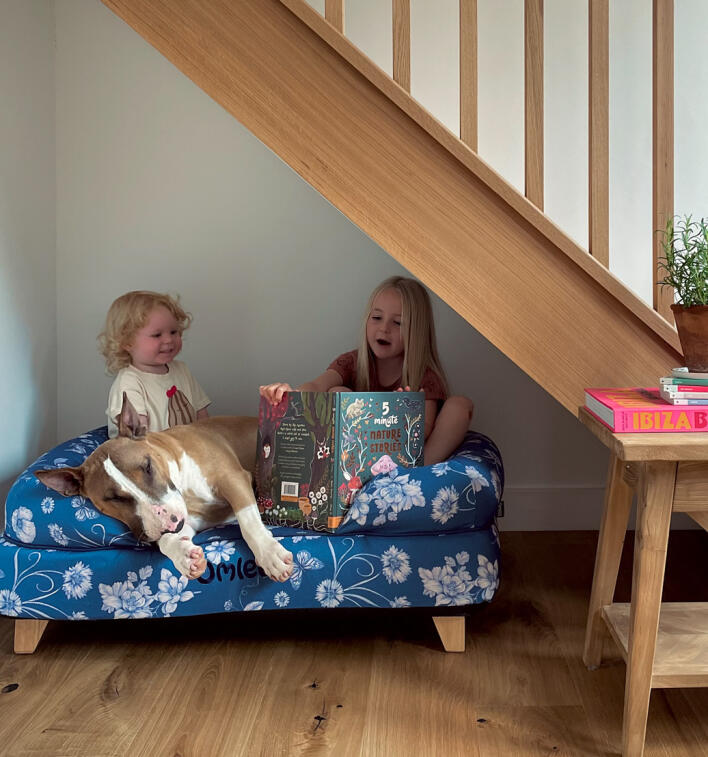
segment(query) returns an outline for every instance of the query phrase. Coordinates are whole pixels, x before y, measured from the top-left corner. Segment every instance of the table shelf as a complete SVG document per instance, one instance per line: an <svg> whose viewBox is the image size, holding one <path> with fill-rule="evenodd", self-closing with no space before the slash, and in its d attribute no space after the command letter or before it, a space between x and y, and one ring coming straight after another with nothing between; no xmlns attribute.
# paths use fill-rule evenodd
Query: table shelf
<svg viewBox="0 0 708 757"><path fill-rule="evenodd" d="M695 687L708 686L708 603L693 602L689 603L662 603L651 683L652 688ZM602 608L603 617L613 638L618 645L626 662L628 655L630 603L615 603Z"/></svg>

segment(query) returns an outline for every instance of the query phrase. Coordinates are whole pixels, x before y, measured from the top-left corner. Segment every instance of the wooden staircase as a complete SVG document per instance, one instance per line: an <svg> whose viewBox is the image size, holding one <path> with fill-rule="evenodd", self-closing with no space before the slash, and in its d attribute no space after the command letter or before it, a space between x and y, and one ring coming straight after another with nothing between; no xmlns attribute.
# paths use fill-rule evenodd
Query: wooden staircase
<svg viewBox="0 0 708 757"><path fill-rule="evenodd" d="M102 0L110 8L254 134L345 215L574 414L582 403L584 386L653 385L670 368L682 363L675 329L574 242L378 68L301 0Z"/></svg>

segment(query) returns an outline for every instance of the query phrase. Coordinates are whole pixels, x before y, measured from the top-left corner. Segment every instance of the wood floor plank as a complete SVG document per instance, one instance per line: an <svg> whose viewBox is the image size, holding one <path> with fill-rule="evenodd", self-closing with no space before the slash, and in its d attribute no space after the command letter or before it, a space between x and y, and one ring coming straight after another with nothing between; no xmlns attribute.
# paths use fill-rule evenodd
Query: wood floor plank
<svg viewBox="0 0 708 757"><path fill-rule="evenodd" d="M198 642L191 647L191 652L167 676L168 697L163 698L137 731L127 753L142 756L163 755L214 754L247 755L253 723L259 721L261 706L268 688L268 679L262 672L283 657L267 645L246 644L244 649L236 642L227 639L213 641L208 651Z"/></svg>
<svg viewBox="0 0 708 757"><path fill-rule="evenodd" d="M599 749L586 715L581 706L564 706L542 707L525 706L515 707L485 708L484 714L476 719L479 755L522 755L526 757L539 757L549 755L568 757L596 757L612 753Z"/></svg>
<svg viewBox="0 0 708 757"><path fill-rule="evenodd" d="M469 695L469 666L454 663L462 655L441 653L436 643L437 633L430 622L430 634L427 640L413 644L409 641L383 640L378 643L371 683L372 691L366 718L367 727L362 744L362 755L402 754L403 744L408 746L409 754L432 755L477 755L472 701Z"/></svg>
<svg viewBox="0 0 708 757"><path fill-rule="evenodd" d="M242 757L281 755L408 756L412 754L490 757L549 755L619 755L625 668L618 651L605 657L599 670L588 672L581 660L597 532L502 534L502 586L493 603L471 609L466 625L466 652L444 654L429 611L290 611L286 613L249 613L169 620L52 623L33 655L13 655L13 620L0 617L0 753L16 756L131 757ZM707 757L708 747L708 689L673 689L652 691L644 757ZM708 601L707 534L701 530L671 533L663 598L672 602ZM633 544L631 534L625 541L616 597L620 602L629 600Z"/></svg>
<svg viewBox="0 0 708 757"><path fill-rule="evenodd" d="M294 644L285 665L276 670L273 684L280 694L265 701L259 717L266 722L278 723L279 727L271 729L265 753L294 755L329 754L360 754L362 734L365 730L366 705L371 692L370 682L374 647L372 641L365 638L354 644L342 640L332 639L315 642L303 641Z"/></svg>
<svg viewBox="0 0 708 757"><path fill-rule="evenodd" d="M594 724L593 732L597 745L597 754L602 754L604 749L611 753L614 745L621 743L621 718L617 713L622 711L625 674L621 653L608 642L602 666L598 670L588 671L577 651L583 648L597 538L597 533L580 532L563 534L560 539L557 532L537 532L530 538L520 533L509 534L509 552L519 564L518 571L523 573L523 587L519 587L520 595L533 597L538 608L558 637L559 651L565 660L571 677L590 722ZM622 577L631 569L631 560L624 556L622 563ZM619 591L629 592L626 578L620 585Z"/></svg>

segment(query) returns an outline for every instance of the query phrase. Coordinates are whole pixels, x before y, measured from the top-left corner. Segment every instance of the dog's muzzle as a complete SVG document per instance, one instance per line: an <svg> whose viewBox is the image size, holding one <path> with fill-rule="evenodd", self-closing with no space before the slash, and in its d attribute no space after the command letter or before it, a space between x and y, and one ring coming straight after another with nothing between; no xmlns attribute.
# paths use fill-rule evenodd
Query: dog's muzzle
<svg viewBox="0 0 708 757"><path fill-rule="evenodd" d="M152 510L155 516L156 516L161 527L161 533L178 533L184 526L185 520L174 513L161 506L153 506Z"/></svg>

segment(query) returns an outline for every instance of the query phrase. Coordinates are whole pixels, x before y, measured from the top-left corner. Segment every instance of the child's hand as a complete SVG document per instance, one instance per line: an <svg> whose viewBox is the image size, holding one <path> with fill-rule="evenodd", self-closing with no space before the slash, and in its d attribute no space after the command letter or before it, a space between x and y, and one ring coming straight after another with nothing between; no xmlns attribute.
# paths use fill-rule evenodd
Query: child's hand
<svg viewBox="0 0 708 757"><path fill-rule="evenodd" d="M402 391L408 392L412 391L411 390L410 386L405 386L407 387L400 387L395 390L395 391L400 392L404 392Z"/></svg>
<svg viewBox="0 0 708 757"><path fill-rule="evenodd" d="M277 405L281 400L285 392L292 391L292 387L287 383L280 382L267 385L259 386L259 394L264 397L273 405Z"/></svg>

